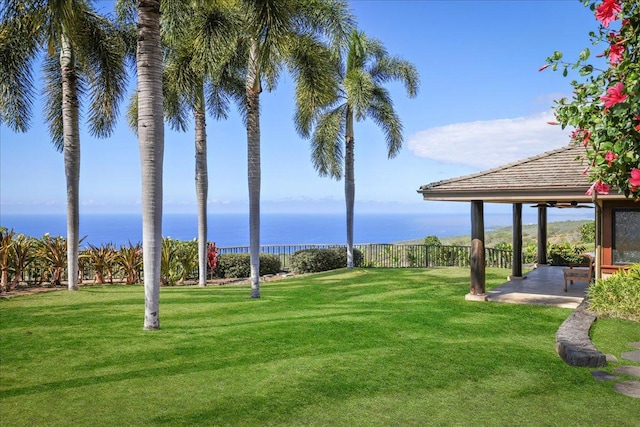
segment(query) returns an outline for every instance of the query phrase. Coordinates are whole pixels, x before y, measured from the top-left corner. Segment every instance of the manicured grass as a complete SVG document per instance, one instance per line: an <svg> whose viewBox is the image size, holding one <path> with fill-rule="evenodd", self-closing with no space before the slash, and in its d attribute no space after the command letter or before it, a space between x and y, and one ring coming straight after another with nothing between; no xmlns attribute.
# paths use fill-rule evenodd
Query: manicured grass
<svg viewBox="0 0 640 427"><path fill-rule="evenodd" d="M161 331L142 331L144 295L141 286L84 287L78 292L59 291L0 301L0 426L137 426L146 425L263 426L480 425L484 426L557 425L635 426L640 424L640 401L613 392L613 382L595 382L588 369L569 367L554 353L555 331L571 312L567 309L465 301L463 297L468 291L468 269L367 269L345 270L265 283L260 300L250 300L248 287L163 288L161 292ZM606 319L596 322L608 351L629 351L621 346L640 334L640 323ZM488 269L489 287L502 282L509 271ZM617 329L625 330L620 344L615 337Z"/></svg>

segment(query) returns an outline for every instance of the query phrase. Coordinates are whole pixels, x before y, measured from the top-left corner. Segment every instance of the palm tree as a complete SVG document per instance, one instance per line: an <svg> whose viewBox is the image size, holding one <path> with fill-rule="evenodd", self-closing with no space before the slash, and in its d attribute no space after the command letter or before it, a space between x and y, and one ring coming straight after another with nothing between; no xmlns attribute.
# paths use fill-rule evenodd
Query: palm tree
<svg viewBox="0 0 640 427"><path fill-rule="evenodd" d="M136 55L138 92L137 93L137 130L141 162L142 184L143 263L145 298L144 330L160 329L159 310L159 300L161 273L162 241L163 164L164 146L163 93L162 73L163 69L163 56L160 31L160 0L138 0L137 5L138 20L137 25L138 30Z"/></svg>
<svg viewBox="0 0 640 427"><path fill-rule="evenodd" d="M67 192L68 290L76 290L78 286L80 147L79 124L81 94L89 95L88 117L89 130L94 136L105 137L110 135L116 120L118 105L126 86L126 76L124 68L124 47L121 41L119 29L107 19L97 14L87 0L48 1L22 0L4 0L0 15L0 121L6 122L13 131L26 132L29 128L34 91L32 68L40 51L45 51L44 72L46 83L45 91L47 99L45 113L52 139L56 149L63 152Z"/></svg>
<svg viewBox="0 0 640 427"><path fill-rule="evenodd" d="M393 158L401 149L403 140L401 122L395 110L389 93L382 85L388 81L399 80L404 84L409 97L416 97L419 81L418 72L412 64L399 58L390 56L380 41L367 37L364 33L354 30L349 37L345 63L341 64L336 75L341 89L335 93L331 101L315 112L307 111L296 114L296 125L299 133L304 137L309 137L315 126L311 140L313 165L321 176L328 176L338 179L342 177L344 160L345 191L347 226L347 268L353 268L353 234L355 189L354 168L354 153L355 147L354 120L359 121L370 118L381 127L385 134L389 158ZM344 135L344 155L340 135ZM305 99L307 95L302 93L300 98ZM310 105L303 101L300 105Z"/></svg>
<svg viewBox="0 0 640 427"><path fill-rule="evenodd" d="M251 298L260 298L259 277L261 160L260 155L260 96L265 82L267 90L273 90L283 69L287 68L296 80L297 92L307 92L312 106L326 101L323 96L331 86L331 79L326 76L330 73L332 55L324 43L328 39L335 44L344 38L352 29L352 18L344 0L242 0L246 46L248 50L245 89L245 114L248 154L249 220L250 236Z"/></svg>
<svg viewBox="0 0 640 427"><path fill-rule="evenodd" d="M209 2L191 7L186 20L178 29L178 34L167 34L168 44L164 74L165 113L172 128L183 131L187 129L187 117L189 111L193 112L195 127L195 173L198 220L198 250L199 286L206 286L207 274L207 207L208 191L206 109L216 119L226 119L229 105L229 97L241 99L243 86L238 66L231 61L236 41L235 34L239 24L237 12L228 7Z"/></svg>

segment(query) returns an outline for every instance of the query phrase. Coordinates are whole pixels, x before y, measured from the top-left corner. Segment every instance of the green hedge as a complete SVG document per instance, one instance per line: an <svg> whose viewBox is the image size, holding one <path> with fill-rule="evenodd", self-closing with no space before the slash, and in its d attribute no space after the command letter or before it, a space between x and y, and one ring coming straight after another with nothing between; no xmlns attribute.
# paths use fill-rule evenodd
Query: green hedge
<svg viewBox="0 0 640 427"><path fill-rule="evenodd" d="M250 276L250 255L247 253L238 253L236 254L223 254L219 255L216 267L213 271L213 276L219 278L244 278ZM281 271L281 261L277 255L272 254L260 253L260 276L271 274L276 274Z"/></svg>
<svg viewBox="0 0 640 427"><path fill-rule="evenodd" d="M622 271L607 278L598 280L588 288L587 293L590 310L594 311L598 316L605 317L615 317L637 321L640 321L640 264L634 264L628 272Z"/></svg>
<svg viewBox="0 0 640 427"><path fill-rule="evenodd" d="M336 247L338 248L318 249L306 249L295 252L291 257L291 266L293 271L297 273L309 273L325 271L347 267L347 256L345 247ZM358 267L362 266L364 257L361 251L354 248L354 266Z"/></svg>
<svg viewBox="0 0 640 427"><path fill-rule="evenodd" d="M549 244L548 251L549 263L552 265L568 265L571 263L589 263L588 257L586 260L584 254L586 251L586 247L581 245L574 246L568 243L563 243L561 244Z"/></svg>

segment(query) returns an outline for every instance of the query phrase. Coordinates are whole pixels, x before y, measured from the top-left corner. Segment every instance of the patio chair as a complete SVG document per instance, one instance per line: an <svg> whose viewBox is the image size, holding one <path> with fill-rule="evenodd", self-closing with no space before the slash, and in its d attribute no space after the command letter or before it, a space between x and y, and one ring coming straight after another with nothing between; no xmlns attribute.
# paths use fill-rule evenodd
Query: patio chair
<svg viewBox="0 0 640 427"><path fill-rule="evenodd" d="M567 292L567 282L569 282L572 286L574 281L586 282L588 285L593 280L594 274L594 258L590 255L585 255L585 259L589 260L585 263L570 263L568 268L563 269L564 277L564 292Z"/></svg>

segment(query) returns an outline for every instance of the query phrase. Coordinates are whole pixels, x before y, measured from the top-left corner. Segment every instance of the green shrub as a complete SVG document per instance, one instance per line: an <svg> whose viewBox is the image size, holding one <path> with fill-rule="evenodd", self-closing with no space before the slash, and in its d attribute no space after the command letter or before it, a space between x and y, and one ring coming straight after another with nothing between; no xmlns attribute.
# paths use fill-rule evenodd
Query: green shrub
<svg viewBox="0 0 640 427"><path fill-rule="evenodd" d="M537 244L535 243L531 243L527 245L526 245L523 250L523 263L526 264L533 264L537 262Z"/></svg>
<svg viewBox="0 0 640 427"><path fill-rule="evenodd" d="M424 240L424 245L431 246L442 246L442 244L440 240L437 236L433 235L428 235L430 236L426 236Z"/></svg>
<svg viewBox="0 0 640 427"><path fill-rule="evenodd" d="M640 322L640 264L635 264L627 271L622 271L607 278L598 280L588 288L587 295L589 302L589 309L602 317L615 317L632 320Z"/></svg>
<svg viewBox="0 0 640 427"><path fill-rule="evenodd" d="M295 252L291 257L291 265L294 272L299 273L309 273L325 271L347 267L347 256L345 247L335 247L337 248L315 249L306 249ZM364 257L361 251L354 248L354 266L358 267L363 264Z"/></svg>
<svg viewBox="0 0 640 427"><path fill-rule="evenodd" d="M549 263L553 265L567 265L571 263L583 263L588 262L583 255L586 251L585 246L579 245L574 246L568 243L563 243L561 244L549 244L548 249Z"/></svg>
<svg viewBox="0 0 640 427"><path fill-rule="evenodd" d="M586 243L591 243L595 242L595 221L591 221L593 222L588 222L582 225L580 230L580 234L581 242Z"/></svg>
<svg viewBox="0 0 640 427"><path fill-rule="evenodd" d="M223 254L219 255L216 267L213 271L213 276L219 278L245 278L250 276L250 255L247 253L237 253L235 254ZM278 255L261 253L260 256L260 275L275 274L281 270L281 263Z"/></svg>

